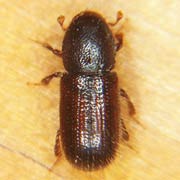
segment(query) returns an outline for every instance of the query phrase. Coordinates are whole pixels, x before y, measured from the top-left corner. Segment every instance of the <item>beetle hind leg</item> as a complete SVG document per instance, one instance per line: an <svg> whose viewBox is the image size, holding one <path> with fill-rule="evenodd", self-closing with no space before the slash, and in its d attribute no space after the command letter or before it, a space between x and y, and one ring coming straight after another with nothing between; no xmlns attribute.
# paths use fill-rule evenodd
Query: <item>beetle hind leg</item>
<svg viewBox="0 0 180 180"><path fill-rule="evenodd" d="M60 148L60 128L57 132L56 137L54 149L55 156L60 156L61 153Z"/></svg>
<svg viewBox="0 0 180 180"><path fill-rule="evenodd" d="M126 141L130 140L129 139L129 133L128 133L123 120L121 117L120 122L120 138Z"/></svg>

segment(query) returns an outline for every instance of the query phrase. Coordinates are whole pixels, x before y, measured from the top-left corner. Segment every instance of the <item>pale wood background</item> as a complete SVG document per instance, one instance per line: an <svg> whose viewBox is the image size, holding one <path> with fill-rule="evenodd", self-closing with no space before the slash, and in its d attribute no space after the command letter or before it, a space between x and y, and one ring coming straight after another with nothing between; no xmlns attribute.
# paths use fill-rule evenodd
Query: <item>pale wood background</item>
<svg viewBox="0 0 180 180"><path fill-rule="evenodd" d="M0 3L0 102L1 106L0 111L0 179L5 180L17 179L26 180L51 180L76 180L80 179L117 180L123 179L132 180L165 180L180 179L180 85L180 1L178 0L153 0L149 1L139 0L132 1L114 0L109 1L101 0L97 1L93 0L68 0L60 1L56 0L52 1L34 0L29 1L1 0ZM125 103L123 103L122 113L125 118L125 122L131 137L129 144L134 150L130 149L126 144L120 144L119 153L114 162L104 170L91 173L84 172L74 169L63 157L54 169L54 172L49 172L48 168L51 167L56 159L53 153L54 141L57 130L59 126L58 113L59 91L59 80L54 80L48 87L38 86L28 86L26 82L38 82L45 76L55 71L64 71L62 61L47 50L32 41L32 39L50 43L55 47L60 49L62 40L64 34L60 28L56 20L58 16L62 14L66 16L65 26L67 26L74 15L86 9L94 10L104 15L108 21L114 21L117 10L122 10L125 16L122 28L121 23L114 28L114 31L120 30L124 32L125 40L123 49L118 53L115 70L118 74L121 85L128 92L136 107L137 113L135 117L142 125L137 124L133 119L128 117Z"/></svg>

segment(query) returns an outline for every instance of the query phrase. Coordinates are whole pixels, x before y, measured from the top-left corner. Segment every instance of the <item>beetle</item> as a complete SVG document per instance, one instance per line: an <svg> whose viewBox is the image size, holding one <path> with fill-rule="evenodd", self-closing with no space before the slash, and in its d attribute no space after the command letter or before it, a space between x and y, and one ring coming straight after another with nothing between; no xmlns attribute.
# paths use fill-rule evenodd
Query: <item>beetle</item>
<svg viewBox="0 0 180 180"><path fill-rule="evenodd" d="M115 55L122 45L122 34L113 34L109 27L114 25L123 17L121 12L117 12L117 18L115 23L107 23L101 15L92 11L83 11L74 17L67 29L63 27L64 17L60 16L58 21L65 32L65 35L63 40L62 51L53 48L48 44L44 43L43 46L51 51L56 55L62 57L64 66L67 72L65 73L57 72L46 77L40 81L44 84L48 84L54 77L61 77L61 82L60 91L61 95L60 106L60 128L57 132L55 148L55 155L60 157L61 151L61 145L66 158L74 166L81 169L90 171L105 167L114 159L118 148L119 139L128 140L129 136L122 119L120 115L119 106L119 94L127 99L128 104L130 108L130 114L135 114L135 109L126 92L122 88L119 92L118 85L118 78L116 73L111 71L115 64Z"/></svg>

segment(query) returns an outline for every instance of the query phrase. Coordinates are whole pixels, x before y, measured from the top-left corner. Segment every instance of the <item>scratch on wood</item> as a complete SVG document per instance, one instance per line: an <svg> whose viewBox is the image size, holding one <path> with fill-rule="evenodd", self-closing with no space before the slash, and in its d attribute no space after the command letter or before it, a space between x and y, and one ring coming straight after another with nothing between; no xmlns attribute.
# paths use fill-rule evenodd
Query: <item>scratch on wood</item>
<svg viewBox="0 0 180 180"><path fill-rule="evenodd" d="M36 164L44 168L45 169L46 169L51 172L55 175L59 177L63 177L58 174L52 171L51 168L50 168L41 162L34 159L30 156L20 151L17 151L12 149L5 145L1 144L0 143L0 148L4 149L12 153L18 154L19 155L24 158L28 160L30 160Z"/></svg>

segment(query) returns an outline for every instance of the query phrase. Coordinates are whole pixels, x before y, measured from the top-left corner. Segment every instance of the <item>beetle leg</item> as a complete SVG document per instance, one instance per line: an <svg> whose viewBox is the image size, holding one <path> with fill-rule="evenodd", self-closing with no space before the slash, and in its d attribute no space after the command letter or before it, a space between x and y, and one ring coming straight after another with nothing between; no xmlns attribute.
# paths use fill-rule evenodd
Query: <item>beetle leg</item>
<svg viewBox="0 0 180 180"><path fill-rule="evenodd" d="M49 50L54 54L60 57L62 57L62 51L57 49L55 49L50 45L47 43L41 43L43 47L47 48Z"/></svg>
<svg viewBox="0 0 180 180"><path fill-rule="evenodd" d="M41 80L41 83L44 85L48 85L53 78L56 78L64 76L63 75L63 73L61 72L56 72L52 74L48 76L47 76Z"/></svg>
<svg viewBox="0 0 180 180"><path fill-rule="evenodd" d="M122 19L123 15L124 14L120 11L118 11L117 14L116 21L115 22L111 22L107 23L111 26L114 26Z"/></svg>
<svg viewBox="0 0 180 180"><path fill-rule="evenodd" d="M48 76L46 76L46 77L42 79L40 83L35 83L27 82L27 85L48 85L52 79L56 77L57 78L58 77L62 77L63 75L64 74L60 72L56 72Z"/></svg>
<svg viewBox="0 0 180 180"><path fill-rule="evenodd" d="M135 113L135 108L128 95L125 91L126 90L120 89L120 95L126 99L128 104L129 109L129 113L130 115L134 115L136 112Z"/></svg>
<svg viewBox="0 0 180 180"><path fill-rule="evenodd" d="M123 139L126 141L130 140L129 139L129 135L126 129L123 119L121 117L120 121L120 125L121 137Z"/></svg>
<svg viewBox="0 0 180 180"><path fill-rule="evenodd" d="M60 128L57 132L56 137L54 149L55 156L57 156L57 158L55 162L53 164L49 169L50 172L53 172L56 166L59 162L61 158L61 151L60 146L61 148L60 144L61 146L60 141Z"/></svg>
<svg viewBox="0 0 180 180"><path fill-rule="evenodd" d="M54 54L60 57L62 57L62 51L57 49L54 49L50 44L43 42L42 42L38 40L29 39L32 41L41 45L45 48L49 50Z"/></svg>
<svg viewBox="0 0 180 180"><path fill-rule="evenodd" d="M116 37L117 42L115 46L115 50L118 51L120 48L121 50L121 48L123 44L123 33L117 33L119 34L115 34L115 39Z"/></svg>
<svg viewBox="0 0 180 180"><path fill-rule="evenodd" d="M57 20L61 27L63 31L66 31L68 29L63 26L65 18L66 17L62 15L60 16L59 16Z"/></svg>
<svg viewBox="0 0 180 180"><path fill-rule="evenodd" d="M54 152L56 156L59 156L61 152L60 149L60 128L57 132L56 137L54 149Z"/></svg>

